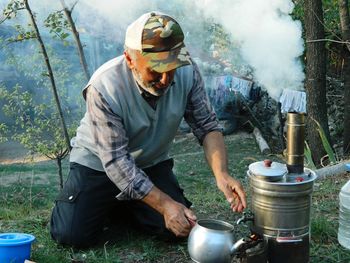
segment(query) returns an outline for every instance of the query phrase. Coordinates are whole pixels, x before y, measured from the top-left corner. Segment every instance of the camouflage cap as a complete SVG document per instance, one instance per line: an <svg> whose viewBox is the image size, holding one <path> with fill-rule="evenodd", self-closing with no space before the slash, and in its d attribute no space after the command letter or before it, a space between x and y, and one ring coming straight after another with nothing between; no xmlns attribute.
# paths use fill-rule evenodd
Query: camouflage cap
<svg viewBox="0 0 350 263"><path fill-rule="evenodd" d="M184 35L182 29L175 19L165 14L154 12L150 12L142 16L129 26L126 33L125 44L128 48L130 48L141 51L142 56L147 60L150 67L157 72L166 72L179 67L191 64L191 59L184 43Z"/></svg>

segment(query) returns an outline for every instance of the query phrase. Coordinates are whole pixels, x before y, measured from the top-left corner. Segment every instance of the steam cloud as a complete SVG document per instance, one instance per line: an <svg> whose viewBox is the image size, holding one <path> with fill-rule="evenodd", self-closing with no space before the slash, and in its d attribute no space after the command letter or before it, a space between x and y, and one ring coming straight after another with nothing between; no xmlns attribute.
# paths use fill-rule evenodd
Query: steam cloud
<svg viewBox="0 0 350 263"><path fill-rule="evenodd" d="M237 0L233 1L229 0L207 0L201 1L197 0L197 5L209 16L215 17L232 35L233 40L237 41L241 47L240 51L247 64L253 68L255 80L268 90L270 96L277 100L283 89L303 90L303 85L304 75L302 65L299 58L303 52L302 28L300 21L293 21L290 15L295 5L289 0Z"/></svg>

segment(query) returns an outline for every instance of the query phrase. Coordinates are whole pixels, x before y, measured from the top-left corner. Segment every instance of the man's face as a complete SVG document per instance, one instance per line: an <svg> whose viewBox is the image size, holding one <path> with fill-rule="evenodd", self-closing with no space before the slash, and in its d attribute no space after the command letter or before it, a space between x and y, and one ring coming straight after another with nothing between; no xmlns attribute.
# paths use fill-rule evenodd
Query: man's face
<svg viewBox="0 0 350 263"><path fill-rule="evenodd" d="M126 51L125 54L129 68L132 70L134 77L136 81L140 86L142 88L151 94L155 96L160 96L164 94L168 89L170 85L173 81L176 69L162 73L157 72L152 70L148 65L146 60L139 52L135 52L134 56L130 56Z"/></svg>

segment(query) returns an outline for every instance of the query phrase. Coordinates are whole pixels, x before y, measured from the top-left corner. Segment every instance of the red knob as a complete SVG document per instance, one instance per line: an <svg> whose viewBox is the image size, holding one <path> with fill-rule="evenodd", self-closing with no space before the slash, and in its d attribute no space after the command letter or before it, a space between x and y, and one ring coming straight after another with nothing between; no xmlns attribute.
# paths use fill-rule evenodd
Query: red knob
<svg viewBox="0 0 350 263"><path fill-rule="evenodd" d="M264 166L267 167L271 167L272 161L268 159L265 159L264 162Z"/></svg>
<svg viewBox="0 0 350 263"><path fill-rule="evenodd" d="M296 180L296 182L303 182L304 180L304 178L302 177L297 177Z"/></svg>

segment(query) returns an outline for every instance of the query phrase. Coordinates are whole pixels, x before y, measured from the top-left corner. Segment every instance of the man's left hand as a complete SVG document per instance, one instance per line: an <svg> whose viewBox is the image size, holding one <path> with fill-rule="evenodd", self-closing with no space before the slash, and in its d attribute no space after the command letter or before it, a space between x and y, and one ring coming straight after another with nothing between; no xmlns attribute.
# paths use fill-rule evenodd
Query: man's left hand
<svg viewBox="0 0 350 263"><path fill-rule="evenodd" d="M227 175L228 176L220 177L221 178L217 180L217 185L219 189L223 192L227 200L230 204L231 209L235 212L242 212L246 207L246 198L245 193L242 186L239 181L238 181Z"/></svg>

